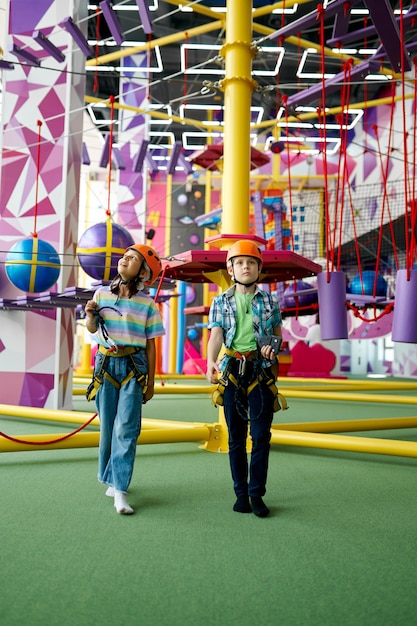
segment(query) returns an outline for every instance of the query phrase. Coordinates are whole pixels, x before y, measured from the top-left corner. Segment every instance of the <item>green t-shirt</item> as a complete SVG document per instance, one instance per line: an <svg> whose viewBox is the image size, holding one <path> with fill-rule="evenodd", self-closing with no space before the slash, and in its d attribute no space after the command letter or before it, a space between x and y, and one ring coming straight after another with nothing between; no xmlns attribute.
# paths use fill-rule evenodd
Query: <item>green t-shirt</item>
<svg viewBox="0 0 417 626"><path fill-rule="evenodd" d="M237 315L237 323L236 332L232 344L232 349L242 353L255 350L257 346L254 333L253 324L252 301L254 294L240 294L235 291L234 295L236 303Z"/></svg>

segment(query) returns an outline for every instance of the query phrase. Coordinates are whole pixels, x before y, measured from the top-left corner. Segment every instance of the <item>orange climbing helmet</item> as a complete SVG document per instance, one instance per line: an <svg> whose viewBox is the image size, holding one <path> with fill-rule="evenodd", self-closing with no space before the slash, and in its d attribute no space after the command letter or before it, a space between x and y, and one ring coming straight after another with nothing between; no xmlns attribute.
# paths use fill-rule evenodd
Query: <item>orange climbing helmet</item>
<svg viewBox="0 0 417 626"><path fill-rule="evenodd" d="M239 256L248 256L256 258L262 263L262 253L260 249L257 244L252 241L248 240L239 240L232 245L228 251L227 256L227 262L229 265L233 258Z"/></svg>
<svg viewBox="0 0 417 626"><path fill-rule="evenodd" d="M143 244L135 244L128 247L126 251L131 249L137 251L143 257L146 264L149 269L150 275L143 282L148 286L152 285L160 273L162 269L162 265L161 260L155 249L150 246Z"/></svg>

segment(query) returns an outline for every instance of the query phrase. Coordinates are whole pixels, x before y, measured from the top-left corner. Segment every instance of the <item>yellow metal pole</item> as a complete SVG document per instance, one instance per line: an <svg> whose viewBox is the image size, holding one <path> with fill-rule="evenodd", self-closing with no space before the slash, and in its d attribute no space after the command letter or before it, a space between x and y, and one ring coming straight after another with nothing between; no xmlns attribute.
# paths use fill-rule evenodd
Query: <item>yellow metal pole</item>
<svg viewBox="0 0 417 626"><path fill-rule="evenodd" d="M338 435L322 434L303 432L293 432L281 430L274 430L271 437L271 443L280 445L297 446L357 452L389 455L410 457L417 458L417 442L400 441Z"/></svg>
<svg viewBox="0 0 417 626"><path fill-rule="evenodd" d="M49 444L41 442L48 441L53 441L60 438L56 433L52 434L38 435L27 435L15 438L29 443L26 443L0 438L0 452L8 452L61 449L75 448L98 447L100 434L98 433L78 433L66 439ZM177 443L186 442L202 442L207 441L210 437L212 426L207 424L197 426L193 428L175 429L170 428L166 429L152 429L142 431L138 441L139 444Z"/></svg>
<svg viewBox="0 0 417 626"><path fill-rule="evenodd" d="M221 84L224 91L224 133L222 233L227 234L247 234L249 229L250 158L250 116L251 94L256 85L251 76L252 58L255 52L251 44L252 34L252 1L228 0L226 18L226 42L222 49L222 54L225 60L225 77Z"/></svg>
<svg viewBox="0 0 417 626"><path fill-rule="evenodd" d="M393 417L391 418L378 418L368 419L346 420L323 422L303 422L273 425L272 430L281 430L300 431L320 433L353 432L380 430L385 430L411 428L417 427L417 417Z"/></svg>

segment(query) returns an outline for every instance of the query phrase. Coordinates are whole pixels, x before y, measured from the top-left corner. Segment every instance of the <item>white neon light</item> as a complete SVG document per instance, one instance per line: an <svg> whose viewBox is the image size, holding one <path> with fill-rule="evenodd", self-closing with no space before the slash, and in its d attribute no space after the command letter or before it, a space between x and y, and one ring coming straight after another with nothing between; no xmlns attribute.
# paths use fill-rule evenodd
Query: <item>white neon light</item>
<svg viewBox="0 0 417 626"><path fill-rule="evenodd" d="M295 4L291 7L287 8L274 9L272 12L272 14L295 14L297 11L299 6L298 3L293 3Z"/></svg>
<svg viewBox="0 0 417 626"><path fill-rule="evenodd" d="M297 77L302 78L323 78L323 74L321 73L303 72L304 67L307 61L309 55L313 55L318 54L316 50L311 48L307 48L303 53L296 74ZM324 78L330 78L334 76L334 73L325 73Z"/></svg>
<svg viewBox="0 0 417 626"><path fill-rule="evenodd" d="M160 48L159 46L155 46L153 50L156 63L156 65L135 67L131 66L106 66L102 65L90 66L86 66L85 70L89 72L101 71L110 72L117 72L125 74L132 74L139 73L146 74L161 73L164 68ZM144 42L135 42L134 46L129 45L128 47L140 46L145 45Z"/></svg>
<svg viewBox="0 0 417 626"><path fill-rule="evenodd" d="M149 138L151 142L148 147L148 149L158 150L163 149L172 148L175 143L175 134L172 132L165 132L149 131ZM167 140L167 143L162 142L158 143L152 143L152 139L159 138ZM152 153L152 158L155 158L153 154Z"/></svg>
<svg viewBox="0 0 417 626"><path fill-rule="evenodd" d="M336 129L349 130L353 129L363 116L365 112L361 109L347 109L340 114L343 115L348 115L351 119L348 124L344 123L341 125L337 123L329 122L326 123L326 127L330 130ZM286 123L283 117L285 110L284 106L280 108L277 114L278 126L281 128L289 127L290 128L323 128L324 124L314 123L310 123L299 120ZM317 108L308 106L298 106L295 110L296 113L304 113L317 112ZM329 110L326 107L326 112Z"/></svg>
<svg viewBox="0 0 417 626"><path fill-rule="evenodd" d="M278 142L293 144L299 143L304 145L304 147L294 148L292 149L301 153L318 154L322 153L324 149L318 149L315 147L308 148L308 144L326 144L326 154L331 155L335 154L340 149L341 141L339 138L326 138L325 140L321 137L289 137L282 136L277 139ZM329 144L334 144L329 150Z"/></svg>
<svg viewBox="0 0 417 626"><path fill-rule="evenodd" d="M211 105L187 104L189 103L180 105L179 112L179 116L183 119L191 116L195 117L194 113L187 113L190 111L202 111L206 114L209 110L215 113L223 112L225 108L221 105ZM262 121L264 113L263 107L253 106L250 107L251 119L251 124L258 124ZM221 127L224 125L224 115L222 115L222 120L215 120L202 116L201 121L208 126Z"/></svg>
<svg viewBox="0 0 417 626"><path fill-rule="evenodd" d="M214 132L184 132L182 135L182 141L184 150L195 150L203 148L207 145L207 139L214 140L218 143L217 139L218 140L223 140L224 136L224 133ZM255 133L250 133L250 141L252 146L256 147L258 139L258 135Z"/></svg>
<svg viewBox="0 0 417 626"><path fill-rule="evenodd" d="M137 5L128 5L120 4L118 5L113 5L112 8L115 11L138 11ZM149 4L149 8L152 12L158 9L158 0L153 0L153 4L151 3ZM96 11L100 9L99 4L88 4L88 10Z"/></svg>
<svg viewBox="0 0 417 626"><path fill-rule="evenodd" d="M223 106L219 105L209 105L187 104L182 104L179 108L179 116L183 119L189 117L188 111L204 111L206 114L210 111L214 113L223 111ZM202 121L209 126L223 126L223 121L215 120L208 118L201 120Z"/></svg>
<svg viewBox="0 0 417 626"><path fill-rule="evenodd" d="M149 104L149 110L159 111L164 113L169 116L172 116L172 108L170 104L164 105L166 104L159 104L153 103L155 104ZM168 125L172 124L172 119L161 119L150 117L149 121L149 125L155 126L156 125Z"/></svg>
<svg viewBox="0 0 417 626"><path fill-rule="evenodd" d="M181 71L187 74L195 74L218 75L225 76L225 70L217 67L211 67L207 65L200 66L200 63L194 63L188 67L188 59L186 59L186 51L193 51L198 50L205 51L208 53L220 52L222 46L218 45L200 44L182 44L180 48L180 55ZM252 73L255 76L277 76L286 50L282 47L276 47L272 46L264 47L260 46L259 49L261 53L272 54L276 57L276 62L273 70L258 70L254 69ZM198 65L198 67L193 67L193 65Z"/></svg>
<svg viewBox="0 0 417 626"><path fill-rule="evenodd" d="M100 126L104 125L117 124L119 123L117 119L112 120L104 118L105 119L100 119L96 117L94 109L101 109L106 111L110 108L103 103L90 103L86 107L94 124Z"/></svg>

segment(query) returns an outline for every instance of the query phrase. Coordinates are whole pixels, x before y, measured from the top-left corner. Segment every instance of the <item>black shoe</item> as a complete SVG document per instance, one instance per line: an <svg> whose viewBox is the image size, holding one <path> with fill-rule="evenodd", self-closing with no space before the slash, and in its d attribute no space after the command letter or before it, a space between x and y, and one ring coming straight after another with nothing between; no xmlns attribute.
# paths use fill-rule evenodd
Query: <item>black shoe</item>
<svg viewBox="0 0 417 626"><path fill-rule="evenodd" d="M265 504L261 496L254 496L250 498L250 499L252 506L253 511L256 516L261 517L265 517L269 515L270 511L270 510Z"/></svg>
<svg viewBox="0 0 417 626"><path fill-rule="evenodd" d="M249 497L247 495L243 495L238 497L233 507L233 511L243 513L250 513L252 512L252 508L249 501Z"/></svg>

